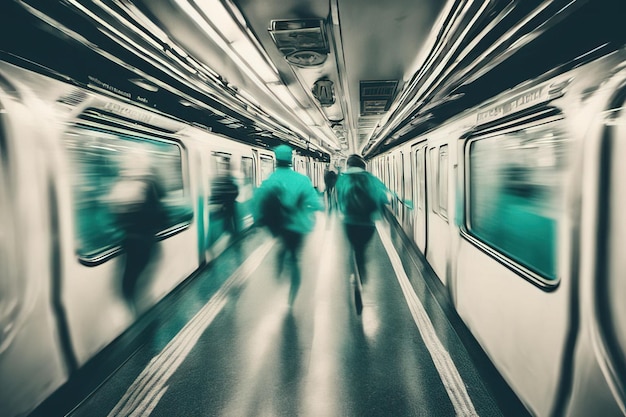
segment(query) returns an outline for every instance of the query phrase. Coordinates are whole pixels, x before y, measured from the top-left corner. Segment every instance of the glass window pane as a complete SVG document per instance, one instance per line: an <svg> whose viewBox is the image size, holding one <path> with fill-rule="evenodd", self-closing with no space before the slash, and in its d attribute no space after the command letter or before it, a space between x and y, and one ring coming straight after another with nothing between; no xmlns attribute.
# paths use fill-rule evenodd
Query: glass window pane
<svg viewBox="0 0 626 417"><path fill-rule="evenodd" d="M438 192L439 200L438 198L439 211L443 216L447 218L448 196L448 145L440 146L439 152L438 177Z"/></svg>
<svg viewBox="0 0 626 417"><path fill-rule="evenodd" d="M426 178L424 166L424 148L422 148L417 151L416 157L417 159L417 168L416 170L418 178L417 177L418 185L417 193L418 208L423 209L425 201Z"/></svg>
<svg viewBox="0 0 626 417"><path fill-rule="evenodd" d="M261 182L265 180L273 173L274 169L274 163L272 159L266 158L261 158Z"/></svg>
<svg viewBox="0 0 626 417"><path fill-rule="evenodd" d="M149 176L156 179L163 194L161 200L165 210L167 219L161 230L166 230L175 226L190 222L193 213L184 188L181 153L180 147L174 143L142 138L111 132L76 126L69 130L65 136L65 143L69 154L75 213L75 227L77 250L80 257L90 258L101 254L118 246L123 236L123 232L117 224L111 204L123 197L116 195L120 187L113 193L113 187L123 179Z"/></svg>
<svg viewBox="0 0 626 417"><path fill-rule="evenodd" d="M246 201L252 198L254 186L254 159L247 157L242 157L241 163L241 167L243 176L241 189L240 192L240 198L242 201Z"/></svg>
<svg viewBox="0 0 626 417"><path fill-rule="evenodd" d="M498 136L475 140L469 147L469 184L468 228L473 235L524 266L548 279L556 279L557 255L557 232L564 203L564 176L568 153L568 143L561 130L553 124L532 128Z"/></svg>
<svg viewBox="0 0 626 417"><path fill-rule="evenodd" d="M431 211L436 212L439 210L438 205L434 202L438 201L438 186L437 182L439 179L439 174L438 157L437 148L431 148L429 151L429 166L430 164L429 188L432 194L430 201L432 201L431 207Z"/></svg>

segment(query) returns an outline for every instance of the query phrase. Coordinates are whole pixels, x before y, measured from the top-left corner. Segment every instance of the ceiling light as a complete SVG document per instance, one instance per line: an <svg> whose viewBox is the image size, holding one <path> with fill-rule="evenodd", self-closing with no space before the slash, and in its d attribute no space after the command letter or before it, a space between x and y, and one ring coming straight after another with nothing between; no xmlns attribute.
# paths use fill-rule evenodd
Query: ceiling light
<svg viewBox="0 0 626 417"><path fill-rule="evenodd" d="M222 35L231 42L240 39L242 36L242 32L237 22L236 23L231 15L223 6L219 0L194 0L197 6L203 11L205 15Z"/></svg>
<svg viewBox="0 0 626 417"><path fill-rule="evenodd" d="M269 88L280 101L289 108L293 110L300 107L289 90L287 88L285 85L276 83L266 84Z"/></svg>
<svg viewBox="0 0 626 417"><path fill-rule="evenodd" d="M231 44L232 49L236 51L250 66L257 75L266 83L278 82L279 80L277 72L268 65L266 60L262 57L255 46L247 39L241 39L233 42Z"/></svg>
<svg viewBox="0 0 626 417"><path fill-rule="evenodd" d="M195 2L201 13L183 0L176 0L181 7L202 29L243 71L249 75L253 74L265 83L280 81L274 69L262 55L245 33L219 1L213 0L199 0Z"/></svg>
<svg viewBox="0 0 626 417"><path fill-rule="evenodd" d="M296 109L296 114L306 125L311 126L315 125L315 123L308 113L305 111L300 109Z"/></svg>
<svg viewBox="0 0 626 417"><path fill-rule="evenodd" d="M146 79L142 78L136 78L134 79L129 79L129 81L138 86L148 91L153 92L157 92L160 88Z"/></svg>

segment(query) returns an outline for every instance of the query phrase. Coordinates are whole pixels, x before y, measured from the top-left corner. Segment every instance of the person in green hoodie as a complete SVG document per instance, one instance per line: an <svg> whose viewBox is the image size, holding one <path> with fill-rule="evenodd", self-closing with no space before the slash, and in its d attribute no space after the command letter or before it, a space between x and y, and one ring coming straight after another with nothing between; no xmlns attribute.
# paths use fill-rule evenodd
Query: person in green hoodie
<svg viewBox="0 0 626 417"><path fill-rule="evenodd" d="M375 231L375 222L380 216L384 206L390 203L389 193L386 187L377 177L365 170L366 162L362 157L356 154L351 154L346 161L346 169L339 177L336 184L337 201L347 237L352 247L361 281L365 281L365 253L367 246Z"/></svg>
<svg viewBox="0 0 626 417"><path fill-rule="evenodd" d="M305 235L312 231L315 224L315 211L324 211L324 205L318 193L314 188L310 179L306 176L297 172L292 169L293 152L292 148L286 145L280 145L274 149L276 160L276 169L260 186L255 192L253 207L253 215L257 224L268 228L273 235L279 239L282 244L278 256L278 276L282 271L284 263L288 259L291 271L291 286L289 296L289 306L293 305L300 285L299 255Z"/></svg>

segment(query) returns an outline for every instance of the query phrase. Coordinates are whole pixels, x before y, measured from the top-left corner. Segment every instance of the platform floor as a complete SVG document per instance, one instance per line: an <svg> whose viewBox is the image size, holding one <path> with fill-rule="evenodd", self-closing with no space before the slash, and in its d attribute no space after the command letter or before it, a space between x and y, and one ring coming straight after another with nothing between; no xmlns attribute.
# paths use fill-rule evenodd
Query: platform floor
<svg viewBox="0 0 626 417"><path fill-rule="evenodd" d="M519 405L505 406L494 385L502 382L486 381L462 337L449 320L449 315L425 283L425 266L407 264L392 242L394 232L386 221L381 221L368 250L367 276L363 286L364 309L360 316L355 313L349 280L351 264L341 224L337 217L320 214L315 229L306 239L301 258L301 286L292 307L288 303L290 277L286 270L277 276L277 255L280 244L260 228L249 234L228 249L179 292L167 311L142 336L143 342L125 362L69 415L73 417L128 416L194 417L201 416L247 417L272 416L341 417L356 416L518 416Z"/></svg>

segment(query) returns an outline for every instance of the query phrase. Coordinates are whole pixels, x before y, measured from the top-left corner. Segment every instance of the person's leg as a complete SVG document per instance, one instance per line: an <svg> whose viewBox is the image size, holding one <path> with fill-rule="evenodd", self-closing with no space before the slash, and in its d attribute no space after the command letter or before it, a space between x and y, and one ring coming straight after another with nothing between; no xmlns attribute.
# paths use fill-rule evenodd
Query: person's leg
<svg viewBox="0 0 626 417"><path fill-rule="evenodd" d="M327 188L325 192L326 204L327 212L330 213L331 213L333 208L332 201L332 189L328 188Z"/></svg>
<svg viewBox="0 0 626 417"><path fill-rule="evenodd" d="M234 205L228 203L224 205L224 230L233 236L236 235L236 227L235 216Z"/></svg>
<svg viewBox="0 0 626 417"><path fill-rule="evenodd" d="M282 273L287 252L287 243L283 235L279 235L279 247L277 252L276 261L276 278L279 279Z"/></svg>
<svg viewBox="0 0 626 417"><path fill-rule="evenodd" d="M135 300L137 282L142 272L149 263L152 251L153 244L149 240L139 239L127 239L124 245L126 254L125 267L122 279L122 288L123 296L129 304L133 304Z"/></svg>
<svg viewBox="0 0 626 417"><path fill-rule="evenodd" d="M299 256L303 240L303 236L302 234L286 230L284 243L285 243L289 257L291 277L291 283L288 302L291 307L298 293L301 282L301 276L299 264Z"/></svg>
<svg viewBox="0 0 626 417"><path fill-rule="evenodd" d="M346 229L347 235L353 249L357 268L362 282L363 283L366 277L365 258L365 253L367 246L372 237L375 230L375 226L365 225L346 225Z"/></svg>

